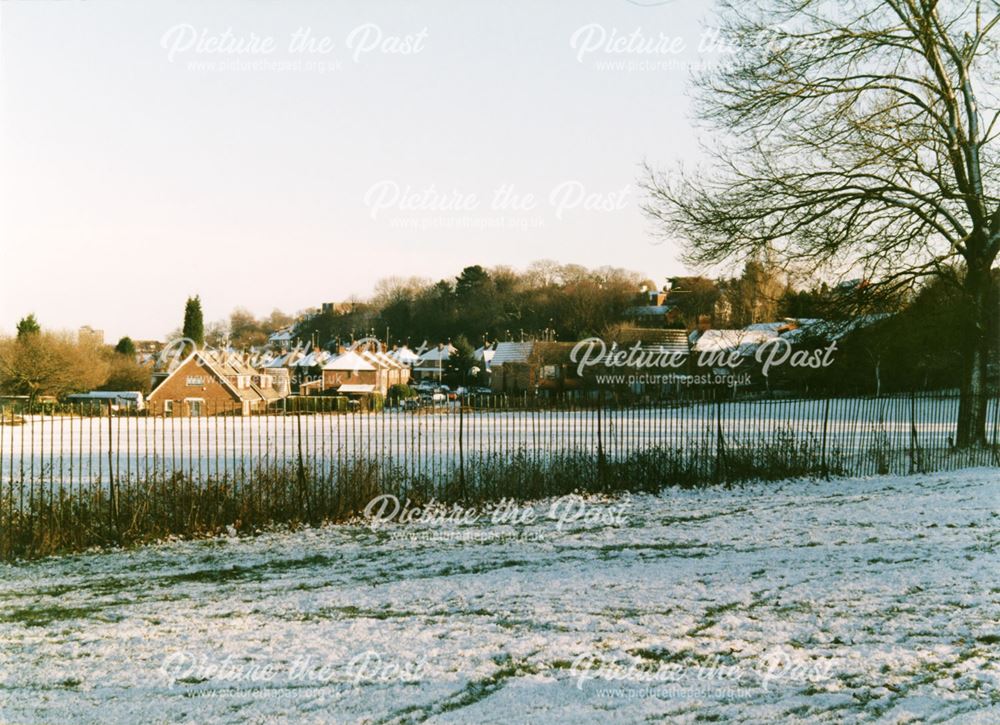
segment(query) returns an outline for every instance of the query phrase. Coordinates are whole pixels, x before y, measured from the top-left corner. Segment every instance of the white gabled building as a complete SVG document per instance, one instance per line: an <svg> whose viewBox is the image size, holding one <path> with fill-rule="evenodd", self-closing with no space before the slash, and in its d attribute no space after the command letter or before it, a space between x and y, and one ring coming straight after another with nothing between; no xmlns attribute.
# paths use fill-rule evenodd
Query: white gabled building
<svg viewBox="0 0 1000 725"><path fill-rule="evenodd" d="M445 345L440 343L434 348L426 348L427 342L420 348L424 351L419 354L420 360L412 365L413 376L418 379L431 379L440 381L447 369L447 365L451 355L457 353L457 349L449 344Z"/></svg>
<svg viewBox="0 0 1000 725"><path fill-rule="evenodd" d="M378 393L384 396L393 385L408 383L410 376L409 368L382 351L360 350L347 350L329 359L322 367L322 380L317 390L334 390L341 394L356 395ZM318 386L312 385L305 392L314 392Z"/></svg>
<svg viewBox="0 0 1000 725"><path fill-rule="evenodd" d="M283 349L288 347L293 340L294 326L288 326L271 333L268 337L268 345L278 349Z"/></svg>

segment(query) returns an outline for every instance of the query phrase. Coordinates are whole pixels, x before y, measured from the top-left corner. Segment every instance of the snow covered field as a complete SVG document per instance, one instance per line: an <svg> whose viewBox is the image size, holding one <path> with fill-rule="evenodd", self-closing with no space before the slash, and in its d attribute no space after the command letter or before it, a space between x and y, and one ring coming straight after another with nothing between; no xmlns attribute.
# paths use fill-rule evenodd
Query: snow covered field
<svg viewBox="0 0 1000 725"><path fill-rule="evenodd" d="M825 432L829 452L849 455L880 446L906 452L912 443L935 454L947 449L955 427L958 398L918 398L913 402L906 396L890 398L821 400L752 400L673 407L590 410L535 410L467 412L460 420L453 406L448 413L414 415L393 411L377 414L181 418L26 416L24 425L0 427L0 482L39 481L72 490L108 480L109 453L117 481L146 480L181 472L192 479L246 477L248 471L282 469L298 454L299 442L307 465L321 475L332 475L341 466L366 458L435 476L458 464L460 437L465 460L507 458L519 451L538 459L571 452L596 453L599 429L603 449L612 460L655 446L701 451L714 448L718 428L729 445L759 446L779 438L807 442L818 451ZM990 405L987 429L992 438L998 425L999 405Z"/></svg>
<svg viewBox="0 0 1000 725"><path fill-rule="evenodd" d="M997 555L1000 494L998 470L983 468L931 475L749 485L573 504L564 500L534 505L534 522L367 526L360 524L240 539L165 544L128 552L71 556L0 568L0 721L5 723L266 722L512 722L785 721L1000 721L1000 560Z"/></svg>

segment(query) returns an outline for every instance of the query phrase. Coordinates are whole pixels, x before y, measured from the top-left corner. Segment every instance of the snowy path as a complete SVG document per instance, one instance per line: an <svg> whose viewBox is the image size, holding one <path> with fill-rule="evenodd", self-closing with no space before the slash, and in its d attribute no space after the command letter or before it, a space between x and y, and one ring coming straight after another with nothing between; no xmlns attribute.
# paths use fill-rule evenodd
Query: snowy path
<svg viewBox="0 0 1000 725"><path fill-rule="evenodd" d="M482 523L457 530L478 540L442 540L455 529L343 526L256 538L175 543L124 553L73 556L17 566L0 565L0 722L267 722L619 722L720 720L837 722L956 718L960 722L1000 722L1000 471L978 469L922 476L756 485L731 490L675 491L588 506L595 520L558 526L539 503L535 524L513 526Z"/></svg>

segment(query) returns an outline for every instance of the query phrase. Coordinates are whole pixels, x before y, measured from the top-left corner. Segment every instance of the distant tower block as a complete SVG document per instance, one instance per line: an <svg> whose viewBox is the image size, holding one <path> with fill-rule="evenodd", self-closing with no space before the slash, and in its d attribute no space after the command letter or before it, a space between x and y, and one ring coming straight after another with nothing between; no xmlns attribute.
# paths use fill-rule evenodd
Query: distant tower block
<svg viewBox="0 0 1000 725"><path fill-rule="evenodd" d="M104 346L104 331L92 328L86 325L80 327L78 333L78 341L81 345Z"/></svg>

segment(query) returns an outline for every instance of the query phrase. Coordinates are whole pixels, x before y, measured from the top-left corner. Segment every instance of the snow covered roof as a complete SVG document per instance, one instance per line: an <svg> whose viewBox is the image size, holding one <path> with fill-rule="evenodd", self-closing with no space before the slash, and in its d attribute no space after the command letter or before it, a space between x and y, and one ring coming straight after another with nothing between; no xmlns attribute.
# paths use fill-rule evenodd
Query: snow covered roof
<svg viewBox="0 0 1000 725"><path fill-rule="evenodd" d="M208 370L219 383L233 394L235 398L247 401L255 401L281 396L271 389L263 389L257 385L252 383L247 387L240 387L234 384L231 378L242 376L252 377L257 374L255 370L234 357L225 355L216 351L204 350L199 350L193 352L173 369L163 382L151 392L147 399L151 400L162 397L162 391L167 389L166 382L178 374L190 360L195 359L203 370Z"/></svg>
<svg viewBox="0 0 1000 725"><path fill-rule="evenodd" d="M333 358L323 365L323 370L360 371L373 371L377 368L372 363L365 359L355 351L347 351Z"/></svg>
<svg viewBox="0 0 1000 725"><path fill-rule="evenodd" d="M293 336L294 328L295 327L290 326L282 328L272 333L268 336L268 343L274 343L287 342L291 340Z"/></svg>
<svg viewBox="0 0 1000 725"><path fill-rule="evenodd" d="M358 383L345 383L336 389L338 393L370 393L375 391L375 386L370 384L369 385L365 385Z"/></svg>
<svg viewBox="0 0 1000 725"><path fill-rule="evenodd" d="M364 393L369 393L373 392L375 388L374 384L343 384L338 387L337 391L340 393L353 393L357 394Z"/></svg>
<svg viewBox="0 0 1000 725"><path fill-rule="evenodd" d="M438 346L424 350L420 355L420 361L414 365L414 371L428 372L435 372L444 368L452 353L457 352L457 349L450 345Z"/></svg>
<svg viewBox="0 0 1000 725"><path fill-rule="evenodd" d="M304 356L293 364L298 367L309 367L322 366L330 359L331 355L330 353L324 350L315 350Z"/></svg>
<svg viewBox="0 0 1000 725"><path fill-rule="evenodd" d="M420 355L421 360L425 363L435 363L439 361L447 361L452 353L458 350L449 344L447 345L440 345L425 349Z"/></svg>
<svg viewBox="0 0 1000 725"><path fill-rule="evenodd" d="M769 322L754 323L742 328L747 331L754 331L773 332L777 333L782 327L788 327L791 323L787 321L775 321Z"/></svg>
<svg viewBox="0 0 1000 725"><path fill-rule="evenodd" d="M534 344L533 342L499 342L496 347L495 353L491 362L491 367L499 366L509 362L512 363L522 363L527 362L531 354Z"/></svg>
<svg viewBox="0 0 1000 725"><path fill-rule="evenodd" d="M363 357L374 364L378 367L392 369L401 369L403 365L384 352L379 350L375 351L366 351L362 353Z"/></svg>
<svg viewBox="0 0 1000 725"><path fill-rule="evenodd" d="M473 355L475 360L484 362L488 365L493 359L496 353L496 351L492 345L490 346L482 346L474 351Z"/></svg>
<svg viewBox="0 0 1000 725"><path fill-rule="evenodd" d="M856 331L865 328L889 318L891 313L878 313L859 316L846 320L798 319L799 327L782 334L783 339L791 343L796 343L808 338L816 338L831 341L839 340Z"/></svg>
<svg viewBox="0 0 1000 725"><path fill-rule="evenodd" d="M777 331L761 330L710 329L702 333L694 342L692 350L698 353L712 351L737 350L743 355L752 354L756 347L770 340L778 337Z"/></svg>
<svg viewBox="0 0 1000 725"><path fill-rule="evenodd" d="M406 345L387 353L388 355L403 365L411 365L420 361L421 357L411 350Z"/></svg>

